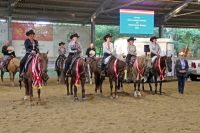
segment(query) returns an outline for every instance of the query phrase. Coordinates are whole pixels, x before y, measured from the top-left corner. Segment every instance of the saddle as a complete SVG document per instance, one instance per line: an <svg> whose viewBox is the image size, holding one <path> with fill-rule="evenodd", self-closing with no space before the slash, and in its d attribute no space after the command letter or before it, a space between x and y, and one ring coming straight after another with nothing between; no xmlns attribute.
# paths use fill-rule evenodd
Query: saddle
<svg viewBox="0 0 200 133"><path fill-rule="evenodd" d="M71 62L69 69L70 72L72 68L72 67L77 59L82 57L78 56L80 55L75 55L77 56L74 56Z"/></svg>
<svg viewBox="0 0 200 133"><path fill-rule="evenodd" d="M29 55L24 67L23 72L27 72L29 64L30 64L32 60L35 55L29 54L31 55Z"/></svg>
<svg viewBox="0 0 200 133"><path fill-rule="evenodd" d="M5 69L5 70L3 71L8 72L8 65L10 62L14 57L10 56L9 57L5 62L5 64L1 67Z"/></svg>

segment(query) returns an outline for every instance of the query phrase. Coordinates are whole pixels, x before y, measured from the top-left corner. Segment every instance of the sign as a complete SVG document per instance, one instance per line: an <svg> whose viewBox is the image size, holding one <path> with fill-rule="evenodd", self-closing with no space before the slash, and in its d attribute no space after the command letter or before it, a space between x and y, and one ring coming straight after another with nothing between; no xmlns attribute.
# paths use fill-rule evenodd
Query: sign
<svg viewBox="0 0 200 133"><path fill-rule="evenodd" d="M137 10L121 9L120 10L120 33L137 34L153 34L154 30L154 11Z"/></svg>
<svg viewBox="0 0 200 133"><path fill-rule="evenodd" d="M25 40L26 38L26 32L31 29L33 29L35 33L35 39L39 41L53 41L53 25L51 24L42 24L26 23L12 23L12 28L13 30L12 35L12 39L15 40Z"/></svg>

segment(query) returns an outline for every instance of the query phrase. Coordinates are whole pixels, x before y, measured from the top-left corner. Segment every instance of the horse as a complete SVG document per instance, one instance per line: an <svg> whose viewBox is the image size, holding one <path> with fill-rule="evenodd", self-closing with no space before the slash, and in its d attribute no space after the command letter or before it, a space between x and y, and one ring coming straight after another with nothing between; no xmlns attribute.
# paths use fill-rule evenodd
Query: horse
<svg viewBox="0 0 200 133"><path fill-rule="evenodd" d="M78 100L77 91L77 87L78 89L79 84L81 84L82 92L82 99L85 100L85 85L86 75L85 77L86 66L85 59L84 59L80 57L74 57L75 59L76 60L72 61L71 68L71 75L66 75L66 71L63 71L63 75L65 80L65 82L67 89L67 95L73 95L73 89L74 91L74 100ZM69 77L71 77L70 86L70 91L69 88Z"/></svg>
<svg viewBox="0 0 200 133"><path fill-rule="evenodd" d="M110 94L111 98L115 98L119 97L117 95L117 90L121 89L120 88L121 83L124 77L124 72L126 68L126 63L120 60L113 56L111 56L108 63L107 62L106 69L106 74L109 79L110 87ZM113 95L113 80L115 83L115 88L114 97Z"/></svg>
<svg viewBox="0 0 200 133"><path fill-rule="evenodd" d="M162 82L164 79L165 74L165 70L168 70L166 71L171 72L172 70L172 55L171 57L165 56L161 56L160 58L160 56L156 58L155 62L152 67L151 72L150 70L149 76L147 80L149 84L150 90L151 93L152 91L152 87L150 81L151 78L154 77L155 87L155 94L157 94L157 87L158 81L157 79L159 75L160 81L160 96L162 93Z"/></svg>
<svg viewBox="0 0 200 133"><path fill-rule="evenodd" d="M101 65L100 67L102 60L102 58L91 57L87 57L86 59L86 63L88 68L87 71L88 69L88 74L85 75L89 77L87 78L91 78L90 75L92 75L94 72L95 86L95 92L96 94L99 89L101 94L103 93L102 91L102 87L103 79L101 77Z"/></svg>
<svg viewBox="0 0 200 133"><path fill-rule="evenodd" d="M60 55L62 56L58 56L58 58L56 60L55 66L55 70L57 74L57 83L63 83L64 81L62 77L63 77L64 65L65 61L66 63L67 57L64 55Z"/></svg>
<svg viewBox="0 0 200 133"><path fill-rule="evenodd" d="M16 58L12 58L7 62L9 62L7 68L7 72L9 72L10 79L11 85L12 86L14 87L14 78L16 74L19 70L20 60ZM1 80L3 83L3 77L5 72L1 70Z"/></svg>
<svg viewBox="0 0 200 133"><path fill-rule="evenodd" d="M43 75L47 75L48 56L48 52L46 53L41 53L34 55L32 55L32 60L28 64L23 77L23 82L25 86L25 95L24 100L27 100L29 95L30 99L30 101L32 101L33 95L33 88L36 87L37 89L38 97L38 101L41 101L40 93L41 95L42 77ZM20 90L22 86L21 81L19 81L20 85Z"/></svg>
<svg viewBox="0 0 200 133"><path fill-rule="evenodd" d="M140 89L140 83L142 83L142 88L144 91L144 77L146 72L148 72L151 67L151 58L150 58L147 56L137 56L133 64L130 68L131 71L129 72L132 74L132 78L134 85L134 95L135 97L139 96L139 97L141 96ZM136 89L138 85L138 89L136 91Z"/></svg>

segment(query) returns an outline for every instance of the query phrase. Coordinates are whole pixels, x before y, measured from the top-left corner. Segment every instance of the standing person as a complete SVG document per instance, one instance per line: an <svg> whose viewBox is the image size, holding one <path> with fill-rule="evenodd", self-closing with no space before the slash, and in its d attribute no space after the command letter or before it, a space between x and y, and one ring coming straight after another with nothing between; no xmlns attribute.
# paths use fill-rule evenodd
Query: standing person
<svg viewBox="0 0 200 133"><path fill-rule="evenodd" d="M70 71L69 67L70 69L70 64L72 63L72 59L77 56L81 53L82 53L82 49L80 44L78 42L79 35L77 33L73 33L70 37L71 40L69 44L68 45L68 49L69 53L65 66L65 70L69 76L70 75Z"/></svg>
<svg viewBox="0 0 200 133"><path fill-rule="evenodd" d="M8 61L12 55L12 57L17 57L15 55L14 48L10 46L10 42L8 41L6 41L3 46L2 48L2 52L4 56L3 59L2 63L1 61L2 71L6 71L7 63L8 65Z"/></svg>
<svg viewBox="0 0 200 133"><path fill-rule="evenodd" d="M113 43L110 41L112 41L112 37L110 33L109 33L104 36L104 40L105 42L103 44L103 56L101 70L101 76L104 77L105 77L105 70L106 64L105 63L105 59L111 55L112 55L113 51Z"/></svg>
<svg viewBox="0 0 200 133"><path fill-rule="evenodd" d="M150 44L150 51L153 65L157 57L159 57L161 52L161 49L158 43L157 44L157 39L159 39L155 36L154 36L150 38L151 43Z"/></svg>
<svg viewBox="0 0 200 133"><path fill-rule="evenodd" d="M24 79L23 78L23 75L24 67L29 55L31 54L35 54L39 53L39 48L38 41L34 39L35 35L34 31L32 30L28 30L30 31L26 32L27 39L25 40L24 44L26 52L25 56L23 57L20 63L19 79L20 80Z"/></svg>
<svg viewBox="0 0 200 133"><path fill-rule="evenodd" d="M86 55L89 57L90 57L93 56L91 57L96 56L96 51L95 47L93 43L90 43L89 46L86 51Z"/></svg>
<svg viewBox="0 0 200 133"><path fill-rule="evenodd" d="M131 59L132 57L133 59L133 65L136 58L137 53L136 52L136 46L134 45L134 41L137 40L133 37L131 37L126 41L128 41L128 45L127 49L128 53L126 58L126 62L129 66Z"/></svg>
<svg viewBox="0 0 200 133"><path fill-rule="evenodd" d="M180 55L180 59L177 60L175 66L176 74L178 81L178 90L180 94L183 94L184 92L185 81L186 79L189 66L188 67L188 62L185 58L185 54L184 52L180 52L179 55Z"/></svg>

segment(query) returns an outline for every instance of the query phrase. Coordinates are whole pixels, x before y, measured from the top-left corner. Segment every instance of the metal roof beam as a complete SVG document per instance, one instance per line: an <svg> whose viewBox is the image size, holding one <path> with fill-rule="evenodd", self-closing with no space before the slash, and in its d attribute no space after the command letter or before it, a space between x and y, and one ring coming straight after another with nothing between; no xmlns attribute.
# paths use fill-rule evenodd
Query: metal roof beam
<svg viewBox="0 0 200 133"><path fill-rule="evenodd" d="M164 22L166 22L177 14L182 10L188 6L189 4L190 3L194 0L185 0L184 2L177 7L172 11L165 16L164 17Z"/></svg>

